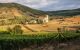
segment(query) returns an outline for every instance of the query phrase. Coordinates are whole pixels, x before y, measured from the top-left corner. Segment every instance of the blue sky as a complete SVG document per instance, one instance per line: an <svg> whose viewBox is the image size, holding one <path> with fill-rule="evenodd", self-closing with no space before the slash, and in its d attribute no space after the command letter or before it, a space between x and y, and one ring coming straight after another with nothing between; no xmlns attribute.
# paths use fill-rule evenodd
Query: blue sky
<svg viewBox="0 0 80 50"><path fill-rule="evenodd" d="M1 4L2 3L14 2L18 3L28 6L32 8L33 8L46 11L53 11L60 10L73 9L80 8L80 0L0 0Z"/></svg>

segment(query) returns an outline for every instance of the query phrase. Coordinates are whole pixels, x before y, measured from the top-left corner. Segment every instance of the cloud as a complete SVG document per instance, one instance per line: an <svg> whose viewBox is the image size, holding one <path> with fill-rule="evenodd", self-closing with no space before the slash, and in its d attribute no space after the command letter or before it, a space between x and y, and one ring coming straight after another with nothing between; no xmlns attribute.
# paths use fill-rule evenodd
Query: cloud
<svg viewBox="0 0 80 50"><path fill-rule="evenodd" d="M0 2L6 3L9 2L14 2L22 4L33 8L47 11L50 10L61 10L65 9L63 10L68 9L80 8L80 0L0 0Z"/></svg>
<svg viewBox="0 0 80 50"><path fill-rule="evenodd" d="M50 4L55 3L58 1L54 0L55 1L51 0L26 0L22 2L22 0L21 0L17 1L17 2L28 6L34 8L40 8L44 7L48 5L52 5Z"/></svg>
<svg viewBox="0 0 80 50"><path fill-rule="evenodd" d="M54 3L45 7L40 8L40 9L48 11L48 10L52 10L57 11L55 10L60 10L73 9L80 8L80 0L55 0L59 2L55 3ZM46 10L46 8L47 8L47 9Z"/></svg>
<svg viewBox="0 0 80 50"><path fill-rule="evenodd" d="M53 0L0 0L0 2L6 3L9 2L14 2L22 4L33 8L38 8L39 9L40 8L45 7L52 4L53 3L57 3L59 1Z"/></svg>
<svg viewBox="0 0 80 50"><path fill-rule="evenodd" d="M0 0L1 3L6 3L11 2L15 2L17 0Z"/></svg>

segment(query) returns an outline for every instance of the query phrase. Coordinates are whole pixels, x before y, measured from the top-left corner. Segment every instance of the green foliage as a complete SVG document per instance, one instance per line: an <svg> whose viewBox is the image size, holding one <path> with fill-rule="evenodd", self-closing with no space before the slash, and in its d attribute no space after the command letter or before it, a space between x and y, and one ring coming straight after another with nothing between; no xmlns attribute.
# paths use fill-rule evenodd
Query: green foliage
<svg viewBox="0 0 80 50"><path fill-rule="evenodd" d="M37 22L39 24L43 24L43 21L38 19Z"/></svg>
<svg viewBox="0 0 80 50"><path fill-rule="evenodd" d="M72 40L78 38L80 38L80 33L76 33L78 34L70 32L67 32L63 33L50 33L42 34L44 33L39 34L35 34L23 35L9 35L11 34L4 35L0 35L0 47L1 45L0 50L18 50L26 46L30 46L30 45L34 44L37 45L35 44L39 45L45 43L50 43L48 42L52 43L51 42L53 43L54 41L59 42L63 41Z"/></svg>
<svg viewBox="0 0 80 50"><path fill-rule="evenodd" d="M12 33L17 34L22 34L23 32L21 28L21 26L17 25L12 29Z"/></svg>
<svg viewBox="0 0 80 50"><path fill-rule="evenodd" d="M21 26L17 25L15 27L11 29L10 27L7 29L9 33L10 32L12 34L22 34L23 33L23 29L22 31Z"/></svg>
<svg viewBox="0 0 80 50"><path fill-rule="evenodd" d="M11 32L5 31L0 31L0 35L9 35L10 33Z"/></svg>
<svg viewBox="0 0 80 50"><path fill-rule="evenodd" d="M47 40L54 41L58 40L56 41L62 40L62 41L66 39L67 40L71 38L71 40L76 38L74 37L76 37L80 38L80 33L74 33L70 32L66 32L64 33L48 33L44 34L44 33L39 34L35 34L23 35L19 35L21 34L17 35L18 34L13 35L8 34L4 35L5 34L1 35L0 36L0 40L5 40L3 39L8 40L17 40L21 41L26 40L26 42L28 42L32 41L35 42L36 40L36 43L38 39L39 40L38 43L40 40L40 44L42 40L42 42L49 42ZM2 32L5 33L10 33L8 32ZM0 31L0 33L1 33L1 32ZM29 41L29 40L30 40L31 41ZM32 43L33 42L31 42L31 43Z"/></svg>

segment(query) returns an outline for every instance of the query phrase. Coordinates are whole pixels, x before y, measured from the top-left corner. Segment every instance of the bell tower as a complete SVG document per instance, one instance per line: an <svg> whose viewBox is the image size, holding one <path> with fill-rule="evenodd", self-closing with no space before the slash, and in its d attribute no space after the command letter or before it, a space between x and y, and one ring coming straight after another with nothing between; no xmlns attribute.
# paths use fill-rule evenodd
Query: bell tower
<svg viewBox="0 0 80 50"><path fill-rule="evenodd" d="M45 19L47 24L48 21L49 23L49 16L47 14Z"/></svg>

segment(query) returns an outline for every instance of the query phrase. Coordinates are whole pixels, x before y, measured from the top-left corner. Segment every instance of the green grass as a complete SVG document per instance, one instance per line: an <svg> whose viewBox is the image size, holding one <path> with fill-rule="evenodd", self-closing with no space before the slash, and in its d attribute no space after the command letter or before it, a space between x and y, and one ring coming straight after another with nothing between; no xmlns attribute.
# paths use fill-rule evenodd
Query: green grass
<svg viewBox="0 0 80 50"><path fill-rule="evenodd" d="M79 37L80 36L80 33L66 32L65 33L48 33L48 32L44 32L44 33L29 34L27 33L27 35L20 35L18 34L18 35L17 34L16 35L10 35L10 34L8 34L8 31L7 34L3 34L4 33L0 34L0 40L34 40L37 39L37 40L42 40L42 39L45 39L45 40L54 40L55 41L55 40L58 40L58 41L63 39L64 40L64 39L68 39L71 38L71 39L75 39L75 37ZM5 32L4 32L5 33ZM44 40L43 41L44 41Z"/></svg>
<svg viewBox="0 0 80 50"><path fill-rule="evenodd" d="M46 34L42 33L44 34L40 33L42 34L39 33L37 34L33 34L21 35L16 35L18 34L14 35L6 34L2 34L0 35L0 39L38 39L49 38L54 37L58 34L56 33L48 33Z"/></svg>

